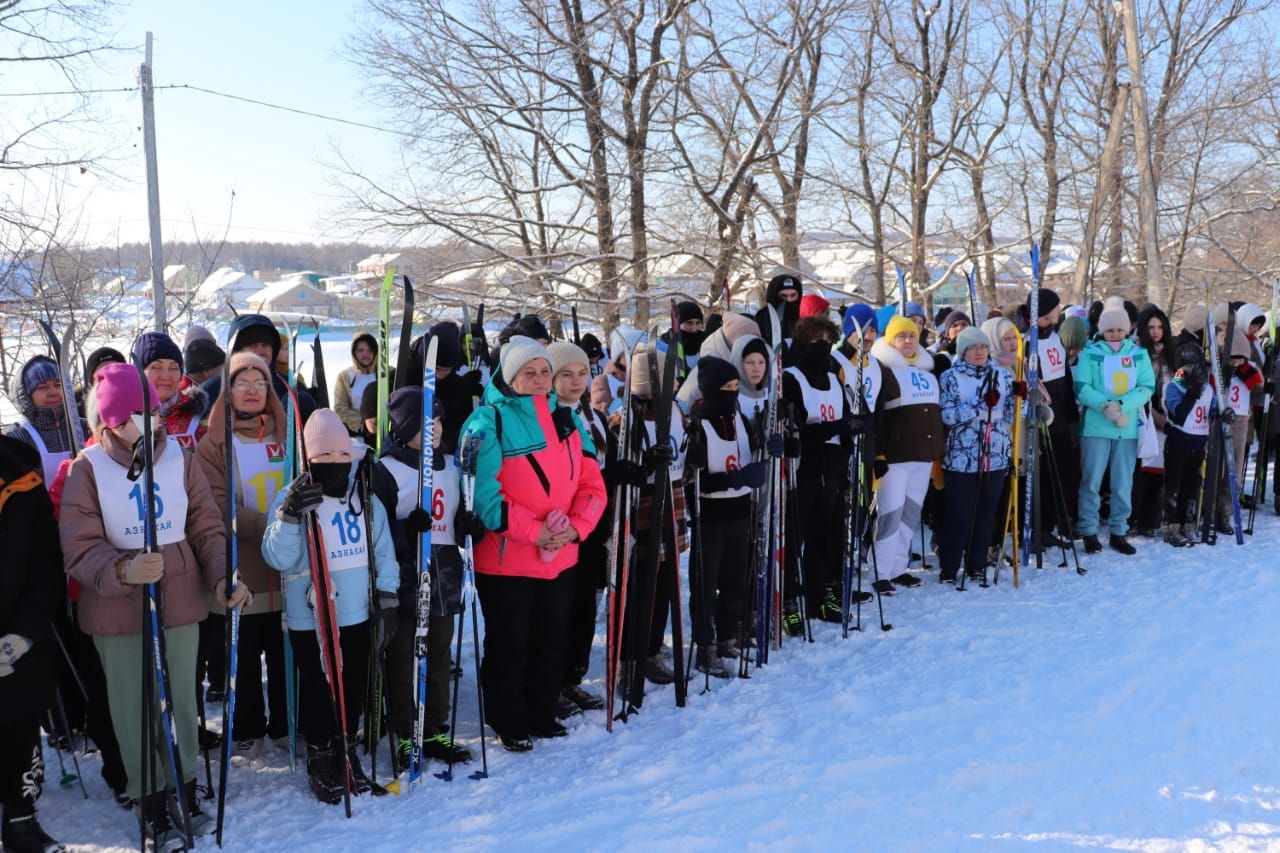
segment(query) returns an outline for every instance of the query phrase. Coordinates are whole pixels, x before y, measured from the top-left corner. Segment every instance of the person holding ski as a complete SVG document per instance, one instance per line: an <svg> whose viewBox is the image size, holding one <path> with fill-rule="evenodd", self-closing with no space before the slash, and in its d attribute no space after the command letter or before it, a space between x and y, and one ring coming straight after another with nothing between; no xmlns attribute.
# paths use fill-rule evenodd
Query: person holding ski
<svg viewBox="0 0 1280 853"><path fill-rule="evenodd" d="M297 478L271 503L261 551L267 565L284 575L286 622L299 674L299 727L307 742L307 769L312 791L322 803L342 803L347 784L345 766L349 766L356 793L372 790L356 755L356 736L367 684L370 643L383 649L397 629L400 575L385 509L376 496L364 495L356 488L354 448L364 446L352 441L339 415L331 409L317 409L305 423L302 439L309 473ZM335 588L337 637L318 638L315 609L328 603L316 600L310 561L318 560ZM323 666L321 642L339 644L343 665L336 677L341 679L345 707L338 706L337 691L331 689ZM325 554L309 553L312 544L302 528L312 512L317 516L322 541L313 544ZM372 513L372 542L366 541L364 513ZM377 600L371 603L369 570L373 567ZM344 711L346 732L342 732L338 722Z"/></svg>
<svg viewBox="0 0 1280 853"><path fill-rule="evenodd" d="M335 384L333 409L337 412L352 435L359 435L362 426L359 408L365 388L376 383L377 377L376 372L378 345L376 338L371 333L361 332L354 337L351 347L352 364L338 374Z"/></svg>
<svg viewBox="0 0 1280 853"><path fill-rule="evenodd" d="M1191 547L1198 535L1192 528L1195 520L1196 501L1201 489L1202 470L1212 422L1220 416L1217 398L1209 381L1209 365L1199 342L1185 341L1177 345L1175 353L1177 368L1171 380L1163 386L1163 406L1167 415L1165 423L1163 516L1164 522L1164 541L1172 547ZM1232 418L1234 413L1228 412L1225 417Z"/></svg>
<svg viewBox="0 0 1280 853"><path fill-rule="evenodd" d="M568 731L555 720L568 644L568 622L574 590L573 566L578 562L579 544L597 524L606 506L605 490L590 433L573 411L552 400L552 366L548 350L535 340L518 334L502 345L498 369L485 392L484 404L465 422L461 442L477 442L474 509L489 534L474 549L476 583L486 627L481 679L487 722L509 751L522 752L532 749L531 737L562 738Z"/></svg>
<svg viewBox="0 0 1280 853"><path fill-rule="evenodd" d="M419 537L430 530L430 611L428 615L426 709L424 715L423 756L450 763L467 763L471 752L453 742L449 734L451 658L455 619L461 608L462 567L459 530L469 525L474 543L482 540L486 532L461 505L461 472L456 459L457 434L449 435L444 423L444 405L438 396L439 380L433 407L431 506L422 507L418 480L421 461L423 392L419 383L394 390L388 401L390 433L374 473L374 489L386 507L394 507L390 527L400 569L399 626L386 650L388 723L395 745L393 759L397 775L409 767L416 714L414 629L417 615Z"/></svg>
<svg viewBox="0 0 1280 853"><path fill-rule="evenodd" d="M234 347L227 357L241 351L248 351L263 359L269 365L277 365L279 353L283 350L280 334L271 319L261 314L239 314L230 325L227 338ZM316 408L316 400L306 390L296 390L304 423ZM220 397L222 377L220 371L204 382L201 387L209 400ZM272 376L273 387L282 404L287 397L289 388L285 378L273 369Z"/></svg>
<svg viewBox="0 0 1280 853"><path fill-rule="evenodd" d="M698 671L720 679L731 677L720 658L738 658L737 642L742 633L742 602L746 577L741 568L750 562L752 491L764 485L769 470L767 461L752 461L755 450L750 425L738 408L740 373L734 365L713 356L699 361L700 400L693 406L689 445L689 464L697 473L694 513L696 524L690 580L690 610ZM775 432L767 438L772 457L782 456L783 437Z"/></svg>
<svg viewBox="0 0 1280 853"><path fill-rule="evenodd" d="M1154 393L1142 417L1151 419L1159 437L1158 444L1163 445L1165 428L1164 387L1172 378L1175 369L1175 353L1169 321L1164 312L1154 305L1147 305L1138 313L1137 342L1146 351L1152 364L1155 383ZM1133 487L1134 525L1136 534L1141 537L1152 537L1161 525L1164 475L1162 457L1140 459Z"/></svg>
<svg viewBox="0 0 1280 853"><path fill-rule="evenodd" d="M236 743L232 757L234 764L249 762L263 754L268 736L272 747L282 750L289 748L285 687L284 645L280 614L284 606L279 575L264 562L261 547L271 503L285 485L286 421L279 399L272 392L269 366L255 355L243 351L232 355L229 374L233 428L233 447L225 445L225 399L219 398L210 413L207 431L195 450L220 513L226 516L230 500L236 501L235 517L240 580L253 594L252 604L241 610L238 645L237 695L233 725ZM227 471L233 453L236 476L235 493L228 496L226 487ZM210 610L221 615L227 611L222 599L210 598ZM265 654L267 701L264 705L262 659Z"/></svg>
<svg viewBox="0 0 1280 853"><path fill-rule="evenodd" d="M144 409L142 381L133 365L110 364L98 369L96 389L99 421L94 433L96 443L82 451L70 468L62 498L60 535L67 573L80 583L79 623L93 638L103 665L112 722L126 768L128 796L142 803L144 816L161 849L171 850L182 843L182 832L171 824L166 791L174 782L160 771L153 790L143 791L143 761L165 768L164 735L156 738L157 755L145 756L138 723L144 673L143 586L156 583L164 604L162 616L172 724L185 778L177 781L195 834L211 832L214 823L200 808L194 785L198 753L195 678L198 624L207 614L209 593L227 601L224 529L205 476L195 458L167 437L155 390L150 391L151 413ZM144 549L146 502L138 473L142 433L139 425L146 416L153 421L156 542ZM229 602L232 607L247 606L252 599L248 587L237 583Z"/></svg>
<svg viewBox="0 0 1280 853"><path fill-rule="evenodd" d="M858 303L848 307L843 318L843 343L831 352L839 368L839 375L850 394L862 394L865 402L865 411L872 412L881 384L881 367L878 361L870 357L870 350L878 335L877 321L874 310L869 305ZM862 388L856 387L861 372Z"/></svg>
<svg viewBox="0 0 1280 853"><path fill-rule="evenodd" d="M0 693L5 699L0 704L0 843L6 851L37 851L60 853L64 848L44 831L37 819L36 805L43 789L44 767L40 736L41 714L53 704L57 655L52 623L64 597L63 563L54 511L41 476L42 461L33 447L16 439L0 436L0 551L5 557L0 563Z"/></svg>
<svg viewBox="0 0 1280 853"><path fill-rule="evenodd" d="M1148 353L1128 336L1131 325L1128 313L1122 308L1108 307L1099 315L1100 338L1090 343L1081 354L1075 378L1075 393L1085 412L1081 432L1081 479L1078 498L1079 528L1088 554L1103 550L1098 538L1100 495L1104 474L1109 474L1110 508L1108 523L1111 547L1122 554L1131 555L1137 551L1126 539L1131 508L1131 490L1137 455L1140 411L1150 399L1155 387L1154 373Z"/></svg>
<svg viewBox="0 0 1280 853"><path fill-rule="evenodd" d="M955 337L955 365L942 374L939 382L941 422L948 428L943 466L945 486L941 493L947 504L939 542L940 582L955 582L962 560L970 578L985 578L987 550L1004 490L1011 457L1010 427L1016 406L1012 375L990 358L990 340L980 328L966 327Z"/></svg>
<svg viewBox="0 0 1280 853"><path fill-rule="evenodd" d="M780 335L784 348L789 347L794 325L800 318L800 301L803 295L803 287L798 277L785 272L774 276L767 285L765 296L767 305L774 308L780 320ZM770 320L767 308L763 306L755 315L758 332L763 339L770 340L769 324Z"/></svg>
<svg viewBox="0 0 1280 853"><path fill-rule="evenodd" d="M874 409L876 445L875 474L879 481L876 497L875 559L882 577L872 587L881 594L892 593L894 584L907 587L919 586L920 580L909 573L910 543L921 520L921 512L934 465L945 452L945 433L939 407L939 385L933 374L934 363L931 354L921 348L917 325L903 316L893 316L886 325L885 334L873 343L870 354L880 363L882 384Z"/></svg>
<svg viewBox="0 0 1280 853"><path fill-rule="evenodd" d="M166 434L177 441L184 449L194 449L205 430L201 420L208 411L209 397L184 372L183 353L168 335L158 332L145 332L135 339L132 349L133 358L143 366L148 378L158 393L160 412L165 421Z"/></svg>
<svg viewBox="0 0 1280 853"><path fill-rule="evenodd" d="M737 399L739 409L753 427L759 423L767 410L771 392L770 370L772 359L772 354L767 344L756 335L744 335L735 342L728 361L738 369L739 391Z"/></svg>
<svg viewBox="0 0 1280 853"><path fill-rule="evenodd" d="M563 719L585 711L604 708L603 698L585 689L582 683L588 671L595 634L599 592L606 586L610 512L606 512L579 545L578 561L574 569L574 590L568 624L568 653L557 716ZM557 403L574 411L590 433L595 452L594 461L608 485L610 471L607 464L608 430L604 415L588 406L586 394L590 378L590 356L581 348L569 342L555 341L547 346L553 370L553 386Z"/></svg>
<svg viewBox="0 0 1280 853"><path fill-rule="evenodd" d="M31 358L14 373L10 383L10 398L23 418L8 429L5 435L34 447L40 455L42 480L53 484L62 461L72 458L72 437L68 426L62 378L56 362L47 356L39 355Z"/></svg>

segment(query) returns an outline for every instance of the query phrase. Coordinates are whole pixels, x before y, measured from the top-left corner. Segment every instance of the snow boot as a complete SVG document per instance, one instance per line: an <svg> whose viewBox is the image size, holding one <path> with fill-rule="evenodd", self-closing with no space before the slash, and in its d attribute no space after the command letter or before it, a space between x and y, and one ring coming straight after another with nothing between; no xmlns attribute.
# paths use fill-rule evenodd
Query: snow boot
<svg viewBox="0 0 1280 853"><path fill-rule="evenodd" d="M1085 534L1082 538L1086 554L1092 554L1099 553L1104 549L1096 534Z"/></svg>
<svg viewBox="0 0 1280 853"><path fill-rule="evenodd" d="M1217 520L1215 528L1218 533L1225 536L1234 536L1235 530L1231 522L1227 517L1222 517Z"/></svg>
<svg viewBox="0 0 1280 853"><path fill-rule="evenodd" d="M805 632L803 620L800 614L799 605L797 599L789 599L784 603L783 616L783 626L787 635L793 637L803 637Z"/></svg>
<svg viewBox="0 0 1280 853"><path fill-rule="evenodd" d="M498 737L503 748L510 752L521 753L533 750L533 741L527 736L512 736L498 732Z"/></svg>
<svg viewBox="0 0 1280 853"><path fill-rule="evenodd" d="M25 808L14 809L6 807L0 832L0 843L5 851L15 853L64 853L65 847L47 834L39 824L35 810L29 806Z"/></svg>
<svg viewBox="0 0 1280 853"><path fill-rule="evenodd" d="M908 588L916 587L921 585L921 581L914 576L904 571L903 573L891 579L891 583L900 586Z"/></svg>
<svg viewBox="0 0 1280 853"><path fill-rule="evenodd" d="M190 824L193 838L212 834L216 828L216 823L213 817L201 809L199 796L197 795L195 779L184 784L182 794ZM179 810L175 792L171 792L166 801L171 821L181 832L183 827L181 811Z"/></svg>
<svg viewBox="0 0 1280 853"><path fill-rule="evenodd" d="M569 698L583 711L602 710L606 705L602 698L589 692L580 685L570 685L562 688L562 696Z"/></svg>
<svg viewBox="0 0 1280 853"><path fill-rule="evenodd" d="M1185 536L1180 526L1171 523L1165 525L1163 541L1173 547L1179 548L1192 546L1194 544L1192 540Z"/></svg>
<svg viewBox="0 0 1280 853"><path fill-rule="evenodd" d="M1124 535L1112 534L1109 539L1109 543L1111 548L1125 555L1132 555L1136 554L1136 548L1128 542Z"/></svg>
<svg viewBox="0 0 1280 853"><path fill-rule="evenodd" d="M660 653L645 659L643 666L644 677L651 683L657 685L665 685L674 683L676 674L667 666Z"/></svg>
<svg viewBox="0 0 1280 853"><path fill-rule="evenodd" d="M939 576L939 583L949 583L954 584L957 579L957 574L955 571L947 570L941 570Z"/></svg>
<svg viewBox="0 0 1280 853"><path fill-rule="evenodd" d="M717 645L717 651L718 657L728 659L737 659L741 658L741 652L738 647L738 640L732 638L720 640Z"/></svg>
<svg viewBox="0 0 1280 853"><path fill-rule="evenodd" d="M188 849L186 843L184 830L173 823L170 817L168 806L168 794L162 791L144 796L142 806L147 827L147 834L151 839L151 845L149 849L155 853L171 853Z"/></svg>
<svg viewBox="0 0 1280 853"><path fill-rule="evenodd" d="M827 587L822 601L818 608L818 617L821 621L838 624L843 621L843 610L839 595L835 587Z"/></svg>
<svg viewBox="0 0 1280 853"><path fill-rule="evenodd" d="M569 733L566 728L553 720L550 724L540 727L534 728L531 732L532 737L540 739L555 739L567 737Z"/></svg>
<svg viewBox="0 0 1280 853"><path fill-rule="evenodd" d="M459 746L451 740L447 732L442 732L424 740L423 749L424 757L431 758L448 763L457 764L468 763L472 757L470 751Z"/></svg>
<svg viewBox="0 0 1280 853"><path fill-rule="evenodd" d="M341 761L336 747L330 745L320 748L308 743L307 748L307 769L311 790L321 802L332 805L337 805L343 801L345 792L345 783Z"/></svg>
<svg viewBox="0 0 1280 853"><path fill-rule="evenodd" d="M583 711L581 707L562 691L558 697L555 715L557 719L566 720L581 714Z"/></svg>
<svg viewBox="0 0 1280 853"><path fill-rule="evenodd" d="M894 594L894 586L892 581L882 579L874 582L872 586L875 593L882 595L890 595Z"/></svg>
<svg viewBox="0 0 1280 853"><path fill-rule="evenodd" d="M698 671L709 675L714 678L721 679L729 679L731 675L718 656L716 646L698 646L695 666Z"/></svg>

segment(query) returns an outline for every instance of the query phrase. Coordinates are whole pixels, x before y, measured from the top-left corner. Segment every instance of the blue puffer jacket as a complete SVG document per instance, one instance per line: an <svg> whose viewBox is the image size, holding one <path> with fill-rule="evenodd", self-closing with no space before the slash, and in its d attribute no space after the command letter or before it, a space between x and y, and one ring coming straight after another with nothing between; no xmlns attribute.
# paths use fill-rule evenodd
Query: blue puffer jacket
<svg viewBox="0 0 1280 853"><path fill-rule="evenodd" d="M266 563L284 575L286 625L291 630L315 630L314 614L307 600L307 593L311 585L310 566L301 524L283 515L280 511L288 491L284 488L276 497L268 513L270 520L263 537L262 554ZM369 508L372 514L376 576L375 583L378 591L396 594L399 586L399 568L385 509L376 496L371 498ZM368 570L354 570L335 572L337 618L340 627L357 624L368 620L370 613ZM363 535L364 519L360 516L357 529ZM353 510L359 510L359 497L353 499ZM357 466L353 463L352 479Z"/></svg>
<svg viewBox="0 0 1280 853"><path fill-rule="evenodd" d="M1001 397L992 411L991 431L986 471L997 471L1009 468L1011 453L1010 431L1014 416L1016 400L1012 390L1012 376L1008 371L990 363L978 368L958 359L953 367L943 373L940 379L940 410L942 421L948 428L943 466L945 470L968 473L979 472L983 438L988 421L988 406L980 397L993 370L995 386Z"/></svg>

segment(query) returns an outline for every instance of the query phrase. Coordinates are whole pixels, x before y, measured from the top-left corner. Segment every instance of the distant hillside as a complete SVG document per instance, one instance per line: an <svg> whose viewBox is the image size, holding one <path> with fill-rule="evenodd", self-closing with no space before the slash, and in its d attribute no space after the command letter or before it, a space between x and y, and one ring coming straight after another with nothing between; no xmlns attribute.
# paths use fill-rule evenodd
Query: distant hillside
<svg viewBox="0 0 1280 853"><path fill-rule="evenodd" d="M216 267L232 266L247 272L261 271L266 280L273 280L278 272L309 270L326 274L353 271L358 261L374 253L389 251L386 247L357 243L300 244L259 241L247 241L208 245L184 242L166 242L165 264L185 264L193 269L201 279ZM149 246L144 243L127 243L120 246L90 250L91 268L98 269L137 270L139 279L144 277L150 262Z"/></svg>

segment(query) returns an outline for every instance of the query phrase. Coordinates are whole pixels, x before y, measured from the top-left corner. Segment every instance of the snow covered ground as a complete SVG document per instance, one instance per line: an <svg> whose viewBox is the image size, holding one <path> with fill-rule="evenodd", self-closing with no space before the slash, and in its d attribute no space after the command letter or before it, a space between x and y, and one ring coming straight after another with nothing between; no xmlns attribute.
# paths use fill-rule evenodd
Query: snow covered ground
<svg viewBox="0 0 1280 853"><path fill-rule="evenodd" d="M491 848L504 849L703 849L1042 850L1094 847L1128 850L1280 850L1280 664L1280 583L1274 557L1280 526L1269 506L1259 512L1257 532L1242 549L1231 541L1181 550L1143 539L1134 558L1108 552L1085 559L1087 577L1055 566L1026 573L1017 591L1006 574L999 586L960 593L931 581L886 600L887 634L864 609L864 632L842 641L837 626L815 625L815 644L791 641L748 681L713 684L708 696L695 681L686 710L674 709L672 688L652 689L641 715L607 735L601 711L571 721L572 735L517 756L490 745L488 780L428 781L409 795L355 801L353 820L311 799L302 770L292 775L283 760L232 770L226 834L228 850ZM93 758L83 761L91 799L83 802L77 788L48 791L41 803L43 820L56 838L90 849L122 849L136 844L136 822L112 803ZM459 739L479 751L468 639Z"/></svg>

